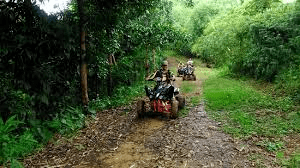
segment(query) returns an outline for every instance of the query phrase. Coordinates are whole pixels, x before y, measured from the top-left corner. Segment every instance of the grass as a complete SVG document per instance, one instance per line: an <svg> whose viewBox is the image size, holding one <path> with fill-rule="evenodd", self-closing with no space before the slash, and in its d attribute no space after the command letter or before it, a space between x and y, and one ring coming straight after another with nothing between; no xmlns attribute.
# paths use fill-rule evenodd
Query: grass
<svg viewBox="0 0 300 168"><path fill-rule="evenodd" d="M173 71L174 76L178 75L177 74L177 67L169 67L169 69L172 73Z"/></svg>
<svg viewBox="0 0 300 168"><path fill-rule="evenodd" d="M207 107L212 117L225 123L224 129L226 133L230 133L238 137L245 138L254 134L262 136L282 136L292 132L296 133L299 132L300 126L299 112L293 110L293 102L286 98L275 99L268 95L265 95L255 90L241 81L215 77L207 80L204 86L204 96L207 103Z"/></svg>
<svg viewBox="0 0 300 168"><path fill-rule="evenodd" d="M300 166L300 151L299 149L294 152L293 152L289 158L284 157L284 151L278 151L276 154L276 162L277 164L283 166L281 167L294 168L299 168Z"/></svg>
<svg viewBox="0 0 300 168"><path fill-rule="evenodd" d="M209 116L214 119L223 123L223 128L224 132L231 134L236 138L245 139L255 136L264 137L266 140L257 143L258 146L262 146L267 152L277 152L278 156L276 156L280 161L279 165L287 167L299 167L300 163L300 156L299 151L294 153L290 158L282 158L282 154L285 149L286 143L282 140L284 136L300 133L300 111L296 107L293 101L287 97L275 97L268 93L257 89L257 87L253 87L253 83L243 79L234 79L225 77L222 70L214 70L211 76L205 82L203 89L204 98L206 103L206 109ZM257 155L253 156L249 159L256 160L257 165L261 165L262 159Z"/></svg>
<svg viewBox="0 0 300 168"><path fill-rule="evenodd" d="M203 99L202 95L198 95L200 96L195 96L191 97L191 98L190 102L192 106L196 106L200 104L200 103Z"/></svg>
<svg viewBox="0 0 300 168"><path fill-rule="evenodd" d="M182 108L184 109L179 110L178 115L178 117L182 117L182 118L186 117L189 113L190 109L187 107Z"/></svg>
<svg viewBox="0 0 300 168"><path fill-rule="evenodd" d="M256 153L254 154L249 154L251 155L247 158L251 161L255 161L256 168L257 167L264 167L263 163L265 159L264 158L261 154Z"/></svg>
<svg viewBox="0 0 300 168"><path fill-rule="evenodd" d="M182 81L181 90L182 93L185 94L190 94L196 92L196 91L198 88L198 87L194 82L186 81Z"/></svg>

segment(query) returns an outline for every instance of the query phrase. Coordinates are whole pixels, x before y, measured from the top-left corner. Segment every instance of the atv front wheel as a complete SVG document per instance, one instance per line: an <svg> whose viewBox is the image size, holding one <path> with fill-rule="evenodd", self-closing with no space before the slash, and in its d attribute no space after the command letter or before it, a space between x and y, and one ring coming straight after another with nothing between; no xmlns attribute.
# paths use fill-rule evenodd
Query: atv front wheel
<svg viewBox="0 0 300 168"><path fill-rule="evenodd" d="M144 117L145 109L145 101L141 100L140 99L137 103L137 107L135 108L137 108L137 112L138 118L140 118Z"/></svg>
<svg viewBox="0 0 300 168"><path fill-rule="evenodd" d="M185 98L183 96L179 95L178 95L175 97L178 102L178 108L180 109L184 108L185 104Z"/></svg>

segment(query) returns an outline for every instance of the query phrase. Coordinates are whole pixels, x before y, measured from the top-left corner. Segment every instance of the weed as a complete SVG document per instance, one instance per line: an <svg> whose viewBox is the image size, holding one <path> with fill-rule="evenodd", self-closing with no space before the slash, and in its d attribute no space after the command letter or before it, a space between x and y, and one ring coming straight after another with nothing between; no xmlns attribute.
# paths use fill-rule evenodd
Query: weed
<svg viewBox="0 0 300 168"><path fill-rule="evenodd" d="M196 106L199 105L202 100L202 96L194 96L193 98L192 96L190 102L192 106Z"/></svg>
<svg viewBox="0 0 300 168"><path fill-rule="evenodd" d="M80 144L75 144L75 148L80 151L86 148L84 145Z"/></svg>
<svg viewBox="0 0 300 168"><path fill-rule="evenodd" d="M248 158L250 161L254 161L256 166L257 167L261 167L259 168L265 167L263 163L265 159L264 158L261 154L250 154Z"/></svg>
<svg viewBox="0 0 300 168"><path fill-rule="evenodd" d="M272 152L280 150L284 148L284 142L280 141L278 141L272 142L268 140L263 140L265 141L261 141L257 143L258 146L262 146L266 148L266 150ZM280 152L279 155L281 155Z"/></svg>
<svg viewBox="0 0 300 168"><path fill-rule="evenodd" d="M282 159L283 157L284 159L284 152L280 151L276 152L276 158Z"/></svg>
<svg viewBox="0 0 300 168"><path fill-rule="evenodd" d="M182 94L183 93L194 93L197 89L197 88L196 84L189 81L183 81L181 87Z"/></svg>
<svg viewBox="0 0 300 168"><path fill-rule="evenodd" d="M185 107L183 109L179 110L178 115L178 117L186 117L188 114L190 110L189 108Z"/></svg>

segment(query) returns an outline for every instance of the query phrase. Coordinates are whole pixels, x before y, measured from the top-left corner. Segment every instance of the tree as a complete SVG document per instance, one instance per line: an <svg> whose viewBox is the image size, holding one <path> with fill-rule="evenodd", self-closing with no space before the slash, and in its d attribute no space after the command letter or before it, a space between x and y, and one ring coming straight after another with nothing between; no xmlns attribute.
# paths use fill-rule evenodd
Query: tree
<svg viewBox="0 0 300 168"><path fill-rule="evenodd" d="M88 106L88 100L89 102L88 95L87 76L87 72L88 72L87 68L86 51L85 41L86 31L85 32L86 18L85 20L86 14L84 0L77 0L80 20L79 24L80 30L80 41L81 45L80 46L81 50L80 55L81 61L80 68L81 80L82 98L82 102L84 106Z"/></svg>

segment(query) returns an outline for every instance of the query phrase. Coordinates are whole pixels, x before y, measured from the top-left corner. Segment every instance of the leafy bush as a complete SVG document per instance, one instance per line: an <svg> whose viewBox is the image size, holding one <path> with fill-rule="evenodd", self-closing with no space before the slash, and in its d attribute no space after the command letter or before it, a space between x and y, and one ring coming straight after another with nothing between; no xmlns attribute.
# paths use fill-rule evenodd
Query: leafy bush
<svg viewBox="0 0 300 168"><path fill-rule="evenodd" d="M85 116L82 109L78 108L78 107L76 108L69 106L62 111L61 112L54 120L49 122L48 124L49 128L51 128L56 131L57 131L61 134L70 133L78 129L83 127Z"/></svg>
<svg viewBox="0 0 300 168"><path fill-rule="evenodd" d="M299 57L300 49L299 13L297 10L297 5L293 4L284 4L278 1L266 0L263 1L251 0L244 3L242 6L235 8L228 12L219 14L211 21L207 25L203 32L203 35L198 38L192 48L192 52L200 57L203 61L214 64L217 66L228 66L233 73L240 75L244 75L272 82L274 81L277 85L277 91L289 95L295 100L299 101L298 68L300 64Z"/></svg>
<svg viewBox="0 0 300 168"><path fill-rule="evenodd" d="M18 126L25 123L15 119L16 117L17 116L12 116L4 123L2 119L0 117L0 149L1 147L0 154L0 164L4 164L8 161L12 161L12 164L17 164L17 161L15 160L14 159L25 155L32 151L37 144L38 143L34 138L32 134L31 130L28 129L20 135L16 137L17 133Z"/></svg>
<svg viewBox="0 0 300 168"><path fill-rule="evenodd" d="M216 6L212 5L204 4L200 4L196 6L194 6L194 7L191 15L189 19L188 27L190 30L190 34L194 37L192 38L200 37L203 33L204 29L205 29L207 24L214 18L214 16L218 14L219 10Z"/></svg>
<svg viewBox="0 0 300 168"><path fill-rule="evenodd" d="M135 85L127 86L120 86L115 89L113 94L112 97L108 97L98 98L92 101L91 100L90 107L94 109L101 110L117 106L125 105L131 102L136 96L140 96L145 95L144 88L145 84L144 82L140 82L138 83L133 84Z"/></svg>
<svg viewBox="0 0 300 168"><path fill-rule="evenodd" d="M300 100L300 65L292 65L286 69L282 70L278 75L278 76L275 81L277 93L283 93L290 96L293 100L299 102Z"/></svg>
<svg viewBox="0 0 300 168"><path fill-rule="evenodd" d="M288 68L291 63L297 63L298 60L295 56L296 53L293 52L291 47L287 42L293 37L288 37L295 33L292 28L286 27L274 26L270 27L260 26L251 26L249 33L253 41L253 43L245 56L235 63L235 64L232 68L234 72L252 76L256 77L257 79L261 78L269 81L273 81L280 71L284 69Z"/></svg>
<svg viewBox="0 0 300 168"><path fill-rule="evenodd" d="M77 66L79 62L76 52L79 48L76 44L76 40L79 36L75 24L70 24L66 21L58 20L57 17L49 17L34 4L29 4L22 2L7 2L3 1L0 6L1 10L0 20L4 23L1 27L1 40L0 44L1 48L5 49L5 52L1 52L0 68L1 74L12 75L6 79L11 81L5 84L11 87L9 91L5 93L6 99L4 99L4 103L11 112L19 111L23 118L44 120L51 119L61 103L78 103L77 97L70 99L66 98L71 95L77 94L79 89L73 90L68 83L72 83L77 76ZM14 92L19 94L19 90L23 91L20 94L25 94L25 98L15 95ZM33 113L31 116L26 112L29 110ZM24 110L23 113L20 109L22 105Z"/></svg>
<svg viewBox="0 0 300 168"><path fill-rule="evenodd" d="M246 52L251 52L253 42L251 40L252 35L249 35L249 32L253 30L254 25L265 27L276 27L277 23L286 23L291 18L290 14L294 12L294 7L289 5L285 5L281 3L271 3L271 1L267 2L270 7L266 8L260 12L256 10L255 5L264 5L257 1L248 1L241 6L233 9L226 13L222 13L218 15L208 23L207 27L204 29L203 36L199 37L195 43L192 48L192 52L196 54L201 58L210 63L216 64L218 66L227 65L238 60L245 55ZM253 8L248 8L253 6L255 13L251 12ZM282 25L277 27L286 27Z"/></svg>
<svg viewBox="0 0 300 168"><path fill-rule="evenodd" d="M243 40L247 31L247 27L249 18L240 14L240 13L235 12L227 13L222 13L216 16L213 20L208 23L206 28L204 29L203 36L199 37L195 43L192 47L192 52L198 55L203 61L210 63L215 64L219 66L227 64L235 58L240 56L244 49L247 45L247 41Z"/></svg>

